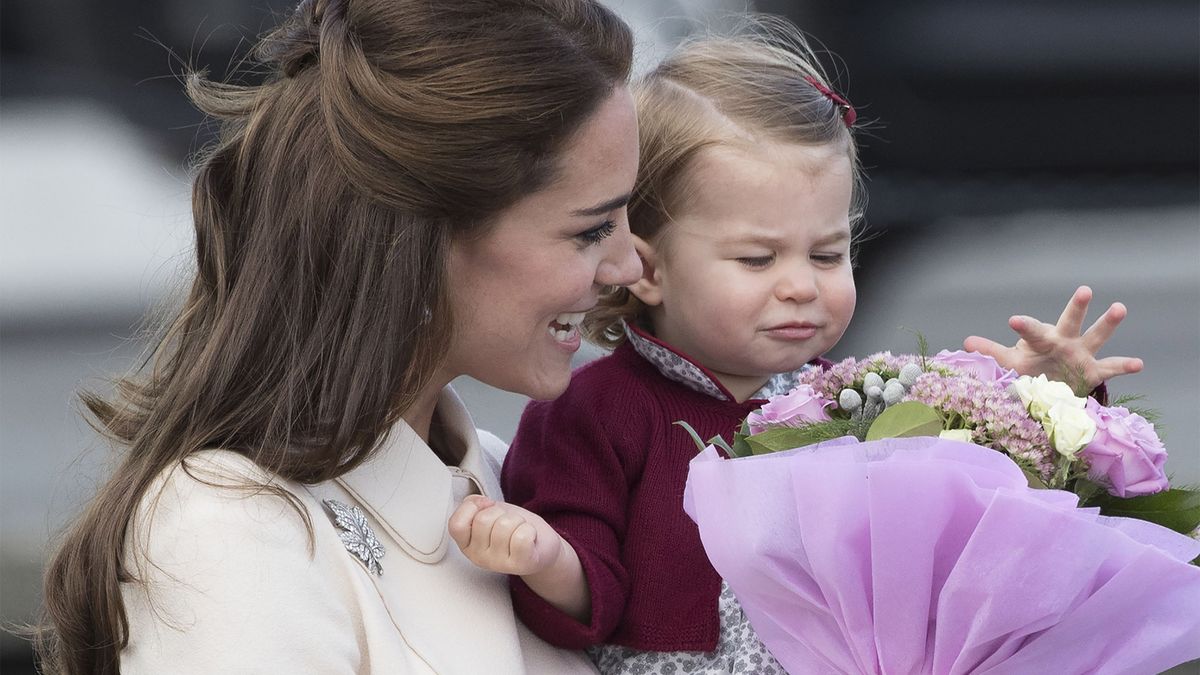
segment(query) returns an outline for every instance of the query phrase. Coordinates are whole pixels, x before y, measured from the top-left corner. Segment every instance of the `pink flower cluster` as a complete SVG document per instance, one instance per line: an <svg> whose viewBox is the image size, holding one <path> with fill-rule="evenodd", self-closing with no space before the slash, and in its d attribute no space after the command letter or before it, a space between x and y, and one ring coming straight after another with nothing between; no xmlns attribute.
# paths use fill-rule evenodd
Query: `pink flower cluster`
<svg viewBox="0 0 1200 675"><path fill-rule="evenodd" d="M1005 452L1032 467L1046 480L1054 474L1056 454L1042 425L1031 417L1022 402L1010 394L1000 383L982 381L972 377L948 376L928 371L919 377L909 392L907 399L918 401L946 413L958 415L966 428L971 430L973 443Z"/></svg>
<svg viewBox="0 0 1200 675"><path fill-rule="evenodd" d="M799 389L750 417L752 433L771 426L797 426L828 417L825 411L848 388L862 393L864 378L872 372L886 380L898 376L908 364L918 364L923 371L914 381L908 379L903 399L928 405L947 417L947 429L968 429L975 444L1005 452L1047 481L1067 479L1077 472L1061 462L1076 462L1075 456L1064 457L1057 451L1044 425L1009 387L1017 378L1016 372L1000 367L993 358L977 353L945 350L930 358L881 352L862 359L847 358L827 370L811 369L801 374ZM1107 408L1088 398L1085 410L1097 427L1095 436L1079 454L1079 472L1086 468L1089 478L1121 497L1151 494L1168 488L1164 467L1167 453L1149 421L1120 407Z"/></svg>
<svg viewBox="0 0 1200 675"><path fill-rule="evenodd" d="M959 415L963 427L971 430L973 443L1008 453L1048 480L1055 471L1055 453L1041 424L1030 417L1022 402L1007 391L1007 387L1015 377L1015 373L999 367L992 358L975 353L943 351L923 361L924 372L911 387L904 399L919 401L945 413ZM896 376L908 364L923 365L921 357L914 355L895 355L885 351L861 359L847 358L827 370L811 369L800 375L800 382L810 386L823 398L836 400L843 389L861 389L864 377L871 372L880 374L885 380Z"/></svg>

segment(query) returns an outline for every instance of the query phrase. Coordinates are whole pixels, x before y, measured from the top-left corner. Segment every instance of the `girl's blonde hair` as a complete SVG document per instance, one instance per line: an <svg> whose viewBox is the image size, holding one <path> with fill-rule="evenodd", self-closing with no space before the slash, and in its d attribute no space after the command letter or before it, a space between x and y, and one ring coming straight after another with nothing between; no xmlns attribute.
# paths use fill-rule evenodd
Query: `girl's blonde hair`
<svg viewBox="0 0 1200 675"><path fill-rule="evenodd" d="M672 209L686 200L695 187L689 180L689 169L700 151L712 146L770 142L808 145L843 144L855 173L850 217L853 225L860 221L866 198L852 127L846 123L845 110L806 78L811 78L832 90L814 52L802 34L788 21L768 16L752 16L726 36L707 35L686 41L634 86L640 134L640 166L628 214L632 233L652 242L671 220ZM625 339L623 322L634 322L643 317L646 307L625 287L609 288L583 323L583 332L592 342L613 349Z"/></svg>

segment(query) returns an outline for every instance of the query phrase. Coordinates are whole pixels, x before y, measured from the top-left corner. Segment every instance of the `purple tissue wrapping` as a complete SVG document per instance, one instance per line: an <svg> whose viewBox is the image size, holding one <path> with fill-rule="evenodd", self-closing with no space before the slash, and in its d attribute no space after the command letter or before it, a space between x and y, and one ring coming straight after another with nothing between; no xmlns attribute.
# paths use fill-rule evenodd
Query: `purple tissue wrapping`
<svg viewBox="0 0 1200 675"><path fill-rule="evenodd" d="M1064 491L1030 489L1020 469L1004 454L967 443L926 437L865 442L846 438L796 450L738 459L723 459L711 447L692 460L683 506L698 525L708 557L733 590L763 642L789 672L906 674L1155 673L1200 656L1200 568L1186 563L1200 553L1200 542L1145 522L1099 516L1094 509L1078 509L1076 496Z"/></svg>

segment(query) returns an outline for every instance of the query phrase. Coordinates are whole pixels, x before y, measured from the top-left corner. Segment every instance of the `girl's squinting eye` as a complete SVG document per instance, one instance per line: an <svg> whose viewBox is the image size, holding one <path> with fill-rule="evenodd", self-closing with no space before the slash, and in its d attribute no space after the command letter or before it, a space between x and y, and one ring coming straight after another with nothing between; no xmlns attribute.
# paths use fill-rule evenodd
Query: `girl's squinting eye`
<svg viewBox="0 0 1200 675"><path fill-rule="evenodd" d="M597 226L576 235L576 238L588 245L596 244L608 237L615 231L616 225L614 220L609 220Z"/></svg>
<svg viewBox="0 0 1200 675"><path fill-rule="evenodd" d="M840 253L815 253L810 256L816 262L827 265L839 265L844 259L844 254Z"/></svg>
<svg viewBox="0 0 1200 675"><path fill-rule="evenodd" d="M775 260L775 254L764 256L742 257L735 259L744 266L754 269L760 269L768 266Z"/></svg>

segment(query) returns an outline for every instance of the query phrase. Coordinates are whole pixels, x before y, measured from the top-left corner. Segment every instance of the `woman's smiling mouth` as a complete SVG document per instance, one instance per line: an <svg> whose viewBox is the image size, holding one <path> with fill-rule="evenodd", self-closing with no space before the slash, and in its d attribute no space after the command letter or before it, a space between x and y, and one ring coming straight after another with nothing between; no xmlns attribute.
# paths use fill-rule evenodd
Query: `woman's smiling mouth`
<svg viewBox="0 0 1200 675"><path fill-rule="evenodd" d="M559 345L573 352L579 348L581 341L579 330L579 325L585 316L584 312L559 313L547 326L548 333Z"/></svg>

